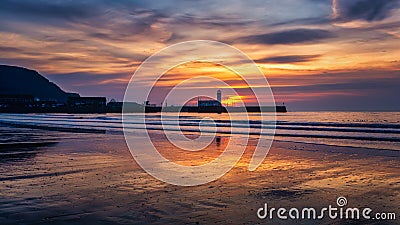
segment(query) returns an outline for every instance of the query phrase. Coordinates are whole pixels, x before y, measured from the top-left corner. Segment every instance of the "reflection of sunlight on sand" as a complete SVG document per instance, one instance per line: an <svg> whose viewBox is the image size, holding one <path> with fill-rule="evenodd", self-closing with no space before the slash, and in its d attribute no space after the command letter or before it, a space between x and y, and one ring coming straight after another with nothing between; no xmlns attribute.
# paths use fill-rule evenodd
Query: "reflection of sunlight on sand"
<svg viewBox="0 0 400 225"><path fill-rule="evenodd" d="M86 219L116 223L145 223L156 222L160 224L179 223L221 224L234 223L254 224L259 222L254 211L266 202L272 206L303 207L325 207L329 204L334 204L338 194L346 196L351 206L366 205L384 211L392 211L397 209L400 198L399 165L399 157L383 158L378 156L364 157L360 155L328 152L323 152L324 148L336 148L332 147L283 142L276 142L261 166L251 173L247 167L252 154L251 147L255 141L251 139L244 155L237 165L220 179L204 185L189 187L183 187L166 184L149 175L136 164L127 148L122 135L83 134L78 137L65 139L56 146L49 147L44 154L37 154L34 159L12 164L1 164L2 177L0 188L1 198L0 211L8 215L8 220L0 216L5 221L23 219L27 221L46 221L50 223L81 222ZM176 156L167 147L163 150L166 155L170 154L173 159L186 163L191 160L195 163L204 162L218 155L218 148L224 148L226 139L214 140L208 151L211 155L192 157L192 151ZM11 179L21 175L27 176L19 179ZM321 151L304 151L308 150L317 149ZM375 199L372 206L370 199ZM49 174L46 176L37 176L41 174Z"/></svg>
<svg viewBox="0 0 400 225"><path fill-rule="evenodd" d="M207 146L207 147L200 151L188 151L180 149L170 143L164 138L158 134L152 133L151 136L154 136L154 140L153 144L161 155L172 162L180 165L191 166L198 166L206 164L211 162L219 157L224 151L229 141L234 141L233 146L236 149L230 149L229 155L217 164L221 166L228 165L235 164L238 155L243 145L237 140L232 140L227 136L223 137L219 136L215 137L211 144ZM166 169L165 173L172 173L178 171L173 171L173 168L166 168L162 162L158 165L154 165L154 167ZM205 175L208 171L204 171ZM219 168L214 168L215 171Z"/></svg>

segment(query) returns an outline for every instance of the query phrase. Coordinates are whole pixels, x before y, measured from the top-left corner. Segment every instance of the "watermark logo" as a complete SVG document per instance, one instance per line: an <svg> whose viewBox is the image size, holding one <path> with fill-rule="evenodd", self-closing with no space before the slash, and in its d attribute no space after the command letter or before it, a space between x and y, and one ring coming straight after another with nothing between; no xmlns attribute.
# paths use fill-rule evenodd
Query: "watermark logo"
<svg viewBox="0 0 400 225"><path fill-rule="evenodd" d="M268 122L268 126L260 126L258 132L270 134L268 138L259 138L248 167L250 171L255 170L262 162L266 156L272 143L275 130L275 111L263 113L263 104L275 108L273 93L264 74L253 60L241 51L230 45L214 41L199 40L179 43L165 48L146 59L136 70L127 87L124 98L124 102L135 102L148 101L150 96L158 95L158 102L163 105L171 99L180 99L184 104L200 97L220 101L214 94L204 92L197 92L195 88L189 92L182 92L186 83L198 79L204 83L211 82L226 92L234 93L239 96L238 92L243 90L254 99L252 104L260 108L261 113L257 114L257 121L263 121ZM141 130L145 132L131 132L130 128L132 124L132 115L124 103L122 118L125 140L135 160L147 173L160 180L174 185L189 186L200 185L216 180L233 168L242 156L246 148L246 144L251 134L251 119L246 111L241 113L233 112L231 107L224 107L224 117L229 121L240 121L240 126L231 126L228 133L229 141L220 155L208 163L192 166L180 164L169 159L160 153L160 146L155 145L151 135L154 130L148 128L150 114L145 112L158 108L143 107L144 116L139 118L139 122L135 121L137 130ZM184 151L200 151L206 148L219 134L220 126L215 118L203 113L199 129L199 136L195 138L188 138L180 128L180 117L184 107L182 103L176 115L176 120L171 120L171 111L164 111L166 107L162 107L160 114L161 131L170 144ZM210 63L224 67L236 75L234 85L232 79L226 79L212 75L212 71L198 76L194 76L181 80L173 86L163 86L160 90L159 85L166 81L178 78L169 76L167 72L174 68L191 62ZM246 110L246 104L244 100L238 99L235 106ZM203 121L207 126L206 132L201 125ZM238 81L242 85L236 85ZM175 128L171 132L171 126ZM190 73L190 68L186 71Z"/></svg>
<svg viewBox="0 0 400 225"><path fill-rule="evenodd" d="M350 207L346 207L347 203L348 203L346 198L342 196L339 196L336 201L337 206L330 205L326 207L319 209L313 207L293 208L288 209L283 207L277 208L273 207L269 208L267 203L262 207L257 210L257 217L260 219L264 219L297 220L301 219L304 220L321 220L326 218L334 220L337 219L365 220L396 220L396 213L392 212L375 212L369 207L364 208Z"/></svg>
<svg viewBox="0 0 400 225"><path fill-rule="evenodd" d="M341 196L337 198L336 202L339 207L342 207L347 205L347 199L345 197Z"/></svg>

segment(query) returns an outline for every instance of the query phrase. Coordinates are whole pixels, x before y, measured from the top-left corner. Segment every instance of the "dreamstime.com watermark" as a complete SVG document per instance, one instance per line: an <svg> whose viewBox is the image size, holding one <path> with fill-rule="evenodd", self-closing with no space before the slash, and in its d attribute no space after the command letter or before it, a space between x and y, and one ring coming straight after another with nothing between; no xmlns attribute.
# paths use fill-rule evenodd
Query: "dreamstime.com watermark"
<svg viewBox="0 0 400 225"><path fill-rule="evenodd" d="M298 220L302 219L307 220L321 220L327 218L334 220L337 219L360 220L397 220L396 213L392 212L375 212L369 207L364 208L350 207L346 207L347 203L347 199L341 196L337 198L336 205L329 205L326 207L318 209L311 207L296 208L292 208L288 209L283 207L277 208L273 207L269 208L267 203L262 207L257 210L257 217L260 219L266 219L273 220L271 219L290 220Z"/></svg>

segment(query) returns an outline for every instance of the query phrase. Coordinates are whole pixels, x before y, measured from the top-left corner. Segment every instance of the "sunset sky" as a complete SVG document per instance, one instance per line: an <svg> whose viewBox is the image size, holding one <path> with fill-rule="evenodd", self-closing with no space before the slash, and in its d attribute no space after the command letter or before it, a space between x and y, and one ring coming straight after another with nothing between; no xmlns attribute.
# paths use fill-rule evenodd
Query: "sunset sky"
<svg viewBox="0 0 400 225"><path fill-rule="evenodd" d="M400 0L301 0L223 1L52 1L15 1L3 0L0 9L0 64L21 66L36 70L65 90L79 93L83 96L102 96L122 100L127 83L136 69L147 57L169 45L191 40L212 40L230 44L244 52L256 62L270 83L277 103L284 102L290 111L318 110L400 110ZM213 72L222 79L231 80L228 72L224 75L219 66L189 64L170 70L173 75L184 79ZM200 89L214 92L218 86L211 84L195 85ZM170 78L162 82L167 86L176 84L176 80ZM170 99L171 103L179 104L179 99Z"/></svg>

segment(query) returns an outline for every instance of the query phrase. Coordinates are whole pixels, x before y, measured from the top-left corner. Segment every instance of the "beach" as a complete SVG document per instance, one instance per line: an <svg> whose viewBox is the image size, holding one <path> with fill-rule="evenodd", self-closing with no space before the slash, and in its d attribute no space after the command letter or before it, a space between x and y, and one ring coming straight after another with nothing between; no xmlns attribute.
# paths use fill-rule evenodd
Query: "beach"
<svg viewBox="0 0 400 225"><path fill-rule="evenodd" d="M248 164L252 154L252 144L257 140L250 140L243 156L233 169L219 179L203 185L188 187L167 184L152 177L143 170L132 157L122 134L117 132L97 132L49 130L17 127L2 125L1 130L2 137L18 138L25 141L4 141L0 147L2 151L0 181L0 221L4 224L185 224L354 224L382 224L380 220L345 220L324 218L319 220L301 220L261 219L257 217L257 211L267 203L269 207L314 207L318 209L332 205L336 206L337 197L344 196L347 200L347 206L364 208L369 207L375 212L395 212L398 220L385 220L384 224L398 224L400 212L400 151L304 143L291 141L275 140L264 162L254 171L248 171ZM218 141L214 140L207 148L204 155L193 157L193 152L183 150L178 154L172 154L174 147L166 144L164 139L158 138L155 143L166 156L177 162L204 163L219 154L218 150L225 144L228 137L222 136ZM159 131L151 131L155 136L159 135Z"/></svg>
<svg viewBox="0 0 400 225"><path fill-rule="evenodd" d="M112 1L39 1L1 0L0 11L0 225L154 224L159 225L241 225L278 224L311 225L374 224L400 225L400 0L375 0L179 1L116 0Z"/></svg>

